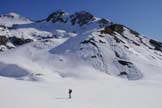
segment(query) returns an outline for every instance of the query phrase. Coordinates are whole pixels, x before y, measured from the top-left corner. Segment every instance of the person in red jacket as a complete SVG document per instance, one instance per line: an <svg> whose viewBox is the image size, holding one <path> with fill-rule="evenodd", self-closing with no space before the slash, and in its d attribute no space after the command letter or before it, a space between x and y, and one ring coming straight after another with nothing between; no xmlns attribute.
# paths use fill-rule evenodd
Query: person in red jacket
<svg viewBox="0 0 162 108"><path fill-rule="evenodd" d="M69 89L69 93L68 91L69 95L69 99L73 98L71 97L72 89Z"/></svg>

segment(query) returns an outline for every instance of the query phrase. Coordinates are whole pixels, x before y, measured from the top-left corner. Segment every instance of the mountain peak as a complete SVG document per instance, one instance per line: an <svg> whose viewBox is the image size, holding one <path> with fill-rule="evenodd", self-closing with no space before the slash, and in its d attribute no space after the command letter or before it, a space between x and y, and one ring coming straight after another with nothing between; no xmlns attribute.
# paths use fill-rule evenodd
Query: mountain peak
<svg viewBox="0 0 162 108"><path fill-rule="evenodd" d="M16 17L20 16L20 15L14 12L11 12L5 15L8 15Z"/></svg>
<svg viewBox="0 0 162 108"><path fill-rule="evenodd" d="M15 18L22 17L24 17L14 12L10 12L10 13L0 15L0 17Z"/></svg>
<svg viewBox="0 0 162 108"><path fill-rule="evenodd" d="M81 26L95 20L96 19L95 16L90 13L86 11L79 11L81 12L77 12L73 14L70 16L72 25L75 25L76 23L80 25Z"/></svg>
<svg viewBox="0 0 162 108"><path fill-rule="evenodd" d="M31 20L16 13L12 12L11 13L3 14L0 15L0 25L3 25L7 27L11 27L15 24L25 24L33 22Z"/></svg>
<svg viewBox="0 0 162 108"><path fill-rule="evenodd" d="M67 18L64 18L70 14L67 13L63 10L58 10L52 13L47 17L46 21L52 21L53 23L58 22L66 22L67 20Z"/></svg>
<svg viewBox="0 0 162 108"><path fill-rule="evenodd" d="M73 14L71 14L71 15L63 10L58 10L54 12L49 15L46 20L47 22L52 21L54 23L58 22L65 23L69 21L70 21L72 25L79 24L77 25L83 26L83 25L95 20L96 20L96 17L90 13L86 11L82 11L76 12Z"/></svg>

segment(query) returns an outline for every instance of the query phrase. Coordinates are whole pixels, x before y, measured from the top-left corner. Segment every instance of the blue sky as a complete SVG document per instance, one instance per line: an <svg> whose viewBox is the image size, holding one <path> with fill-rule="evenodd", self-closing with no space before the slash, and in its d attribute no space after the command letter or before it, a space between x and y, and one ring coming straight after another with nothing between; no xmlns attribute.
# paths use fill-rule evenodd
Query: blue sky
<svg viewBox="0 0 162 108"><path fill-rule="evenodd" d="M162 40L162 0L0 0L0 14L11 12L15 12L35 20L42 19L46 17L52 12L59 9L62 9L66 11L71 13L82 10L86 10L98 17L104 17L109 19L113 21L114 22L123 24L143 34L158 40Z"/></svg>

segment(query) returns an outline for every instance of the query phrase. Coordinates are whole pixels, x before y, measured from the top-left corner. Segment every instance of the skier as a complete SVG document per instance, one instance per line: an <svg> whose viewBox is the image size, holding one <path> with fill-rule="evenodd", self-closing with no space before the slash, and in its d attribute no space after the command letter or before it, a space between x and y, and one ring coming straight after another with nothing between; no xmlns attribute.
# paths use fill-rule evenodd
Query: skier
<svg viewBox="0 0 162 108"><path fill-rule="evenodd" d="M69 99L73 98L71 97L72 89L69 89L69 93L68 91L69 95Z"/></svg>

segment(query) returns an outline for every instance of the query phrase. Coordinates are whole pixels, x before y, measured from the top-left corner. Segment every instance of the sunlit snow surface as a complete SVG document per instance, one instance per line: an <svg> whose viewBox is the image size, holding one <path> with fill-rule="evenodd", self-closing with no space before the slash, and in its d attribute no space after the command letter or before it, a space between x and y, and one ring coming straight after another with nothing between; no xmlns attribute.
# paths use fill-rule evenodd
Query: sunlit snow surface
<svg viewBox="0 0 162 108"><path fill-rule="evenodd" d="M0 102L1 108L54 108L52 107L59 108L95 108L150 108L161 108L162 106L161 100L162 100L161 94L162 88L162 83L159 81L148 81L144 80L136 81L128 81L115 78L111 77L108 77L104 79L92 80L82 80L66 78L62 79L63 78L57 78L53 77L50 81L28 82L19 80L15 80L2 77L0 77L1 92L0 93ZM73 91L72 95L72 99L68 99L68 90L70 87ZM48 80L51 78L47 78Z"/></svg>

